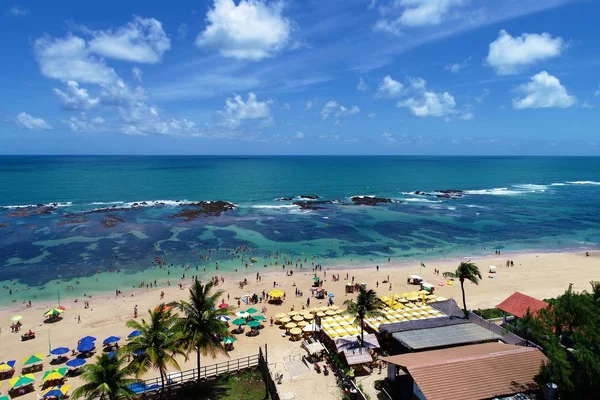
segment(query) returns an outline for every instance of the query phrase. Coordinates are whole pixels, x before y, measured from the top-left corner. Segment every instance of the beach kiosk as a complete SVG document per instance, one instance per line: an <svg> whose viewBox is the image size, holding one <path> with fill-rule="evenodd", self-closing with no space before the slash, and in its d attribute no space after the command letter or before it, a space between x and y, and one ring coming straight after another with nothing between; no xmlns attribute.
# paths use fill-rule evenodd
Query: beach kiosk
<svg viewBox="0 0 600 400"><path fill-rule="evenodd" d="M424 280L423 278L418 275L409 275L411 276L407 279L407 283L409 284L416 285L420 285Z"/></svg>

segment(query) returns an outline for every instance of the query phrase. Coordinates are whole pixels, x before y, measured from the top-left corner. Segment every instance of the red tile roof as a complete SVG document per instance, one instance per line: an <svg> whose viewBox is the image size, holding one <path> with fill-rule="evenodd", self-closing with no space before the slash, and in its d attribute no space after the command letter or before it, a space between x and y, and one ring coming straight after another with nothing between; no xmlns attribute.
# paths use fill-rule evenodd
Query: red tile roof
<svg viewBox="0 0 600 400"><path fill-rule="evenodd" d="M544 301L528 296L517 291L495 307L518 318L523 318L528 310L528 308L533 315L541 309L548 307L550 305Z"/></svg>
<svg viewBox="0 0 600 400"><path fill-rule="evenodd" d="M534 379L546 358L538 349L499 343L482 344L456 347L447 349L413 353L382 358L383 360L406 368L427 400L472 400L490 398L522 392L530 391L536 387Z"/></svg>

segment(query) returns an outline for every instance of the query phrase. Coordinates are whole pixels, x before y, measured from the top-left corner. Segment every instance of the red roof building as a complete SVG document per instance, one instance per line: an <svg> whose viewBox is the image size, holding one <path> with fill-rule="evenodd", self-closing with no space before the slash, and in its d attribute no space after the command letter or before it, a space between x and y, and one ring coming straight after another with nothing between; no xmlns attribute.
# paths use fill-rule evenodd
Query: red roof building
<svg viewBox="0 0 600 400"><path fill-rule="evenodd" d="M519 292L515 292L510 296L499 304L496 307L505 313L510 314L518 318L523 318L528 310L533 314L537 313L540 310L548 307L550 305L546 302L526 295Z"/></svg>

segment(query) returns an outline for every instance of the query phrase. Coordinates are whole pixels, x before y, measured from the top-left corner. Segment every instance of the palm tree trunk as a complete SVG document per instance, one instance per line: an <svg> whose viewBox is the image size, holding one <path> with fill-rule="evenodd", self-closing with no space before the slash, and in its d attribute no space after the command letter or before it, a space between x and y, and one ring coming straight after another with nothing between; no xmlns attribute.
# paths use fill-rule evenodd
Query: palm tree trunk
<svg viewBox="0 0 600 400"><path fill-rule="evenodd" d="M360 319L361 325L361 349L364 345L364 319L362 318Z"/></svg>
<svg viewBox="0 0 600 400"><path fill-rule="evenodd" d="M164 371L161 369L159 369L161 381L161 388L159 398L162 398L165 387Z"/></svg>
<svg viewBox="0 0 600 400"><path fill-rule="evenodd" d="M198 348L196 348L197 352L197 375L198 381L200 381L200 372L201 360L200 349Z"/></svg>
<svg viewBox="0 0 600 400"><path fill-rule="evenodd" d="M467 309L465 292L464 287L464 280L459 281L461 282L462 297L463 303L463 310L465 315L465 319L468 315L468 313Z"/></svg>

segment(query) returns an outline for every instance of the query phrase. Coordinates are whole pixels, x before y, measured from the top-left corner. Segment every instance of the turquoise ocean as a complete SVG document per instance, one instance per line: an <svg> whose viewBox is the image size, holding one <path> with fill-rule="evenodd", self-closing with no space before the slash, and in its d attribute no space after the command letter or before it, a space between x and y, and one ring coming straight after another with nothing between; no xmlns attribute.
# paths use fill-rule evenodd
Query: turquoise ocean
<svg viewBox="0 0 600 400"><path fill-rule="evenodd" d="M0 305L32 298L50 298L76 280L80 282L67 296L131 287L143 280L177 278L188 264L194 273L204 277L244 268L281 269L281 259L296 260L308 269L312 263L359 265L407 260L422 260L490 254L495 248L502 251L566 251L598 248L600 243L600 158L571 157L306 157L28 156L1 156L0 161L0 284ZM221 213L201 214L189 219L174 214L197 207L189 203L220 200L232 203L236 208ZM371 206L353 204L352 196L377 196L392 201ZM158 269L153 261L159 256L169 268ZM314 201L301 196L319 196ZM304 207L293 204L302 200Z"/></svg>

